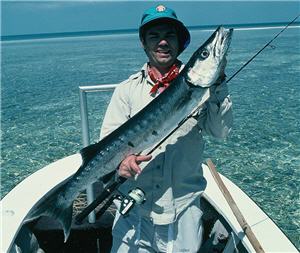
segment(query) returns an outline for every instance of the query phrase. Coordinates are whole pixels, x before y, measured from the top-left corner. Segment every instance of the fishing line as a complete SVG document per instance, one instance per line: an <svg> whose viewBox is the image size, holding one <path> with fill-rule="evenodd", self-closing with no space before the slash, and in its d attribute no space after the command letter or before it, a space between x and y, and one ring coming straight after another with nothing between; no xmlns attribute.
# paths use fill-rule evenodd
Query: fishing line
<svg viewBox="0 0 300 253"><path fill-rule="evenodd" d="M99 196L90 204L79 214L75 218L76 223L80 224L87 215L106 199L109 197L108 202L111 203L114 197L113 194L119 186L127 180L126 178L122 177L118 177L107 185ZM292 24L299 18L300 14L289 23L275 36L263 47L239 69L225 82L228 83L241 71L268 46L283 32ZM202 104L195 109L185 118L166 136L150 150L147 154L148 155L152 154L155 150L181 126L190 118L193 117L194 113L199 110L202 106ZM115 170L105 175L102 179L107 184L109 180L113 178L117 171ZM97 218L107 209L108 205L105 204L98 212Z"/></svg>
<svg viewBox="0 0 300 253"><path fill-rule="evenodd" d="M226 82L227 83L228 83L241 71L253 60L280 35L282 33L292 24L299 18L300 14L299 14L290 22L277 34L264 46L254 55L233 74ZM202 106L202 103L201 105L197 107L185 118L178 124L176 128L175 128L166 136L150 150L147 154L148 155L152 153L154 151L169 137L181 126L190 118L193 117L194 113L199 110Z"/></svg>
<svg viewBox="0 0 300 253"><path fill-rule="evenodd" d="M299 18L300 14L297 16L289 23L275 36L263 47L251 58L238 70L226 81L226 83L230 82L239 72L243 69L255 58L267 47L282 33L292 24Z"/></svg>

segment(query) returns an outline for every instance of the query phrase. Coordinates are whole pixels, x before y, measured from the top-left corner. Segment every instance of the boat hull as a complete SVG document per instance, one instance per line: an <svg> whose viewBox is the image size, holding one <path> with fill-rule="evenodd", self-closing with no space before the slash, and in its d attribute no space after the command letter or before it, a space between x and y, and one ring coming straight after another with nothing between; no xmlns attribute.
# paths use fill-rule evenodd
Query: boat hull
<svg viewBox="0 0 300 253"><path fill-rule="evenodd" d="M1 252L9 252L14 248L15 240L22 229L23 223L28 213L41 201L50 193L71 176L73 175L80 166L82 161L80 154L76 154L57 161L32 174L19 184L1 200L2 232L1 231L2 239ZM299 252L286 236L280 229L258 205L230 180L221 175L221 177L257 238L266 252ZM246 252L255 252L236 219L229 206L213 178L208 167L203 163L203 174L207 182L207 185L202 197L202 201L207 202L211 209L214 209L221 219L232 232L226 247L234 247L234 243L241 242ZM70 240L79 243L80 240L75 238L86 238L80 233L84 233L88 238L92 238L96 235L108 243L101 252L109 251L111 239L111 230L112 216L109 222L104 225L101 222L94 225L73 226ZM41 220L28 225L34 232L38 240L46 242L48 237L52 232L51 240L55 239L57 245L61 242L63 246L63 232L55 222L52 222L53 230L50 225L41 224L47 218ZM108 217L103 219L108 221ZM79 246L75 246L77 250ZM88 242L89 245L93 244Z"/></svg>

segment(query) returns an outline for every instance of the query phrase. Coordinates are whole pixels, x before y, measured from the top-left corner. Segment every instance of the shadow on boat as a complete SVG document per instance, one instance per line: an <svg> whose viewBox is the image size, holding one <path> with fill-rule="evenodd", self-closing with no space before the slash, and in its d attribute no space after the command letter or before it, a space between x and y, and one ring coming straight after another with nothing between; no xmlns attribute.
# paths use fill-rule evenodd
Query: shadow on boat
<svg viewBox="0 0 300 253"><path fill-rule="evenodd" d="M71 233L66 243L64 243L64 236L62 228L58 222L48 217L43 216L36 220L22 226L11 252L36 252L40 253L44 252L49 253L90 252L98 252L105 253L110 252L112 241L111 231L114 217L115 209L110 207L95 223L90 223L85 219L82 225L72 224ZM230 226L226 221L213 207L205 198L201 198L201 204L203 215L203 223L204 229L203 244L199 252L238 252L242 253L247 252L241 243L236 245L234 240L235 236Z"/></svg>

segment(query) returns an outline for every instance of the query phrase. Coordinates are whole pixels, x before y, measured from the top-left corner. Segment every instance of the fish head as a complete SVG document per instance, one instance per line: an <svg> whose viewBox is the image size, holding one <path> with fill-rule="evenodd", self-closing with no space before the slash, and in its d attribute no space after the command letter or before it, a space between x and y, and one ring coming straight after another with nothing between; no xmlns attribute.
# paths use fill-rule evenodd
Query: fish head
<svg viewBox="0 0 300 253"><path fill-rule="evenodd" d="M200 87L209 87L215 83L219 77L224 68L226 64L226 55L229 48L232 36L233 29L226 29L220 26L216 30L208 39L205 43L198 48L190 59L186 66L186 73L185 78L189 85Z"/></svg>

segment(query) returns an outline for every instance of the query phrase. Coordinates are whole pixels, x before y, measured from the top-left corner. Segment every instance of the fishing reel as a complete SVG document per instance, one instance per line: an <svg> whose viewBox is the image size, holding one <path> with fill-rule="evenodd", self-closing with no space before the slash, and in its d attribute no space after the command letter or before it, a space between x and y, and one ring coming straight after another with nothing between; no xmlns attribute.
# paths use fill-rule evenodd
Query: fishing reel
<svg viewBox="0 0 300 253"><path fill-rule="evenodd" d="M112 203L115 198L121 201L121 204L119 208L119 212L124 216L126 216L130 210L134 207L135 203L139 205L145 202L145 195L144 191L139 188L135 188L128 192L128 195L125 195L117 189L126 179L120 177L119 180L105 187L101 194L91 203L80 213L75 217L75 224L81 224L88 214L96 208L99 204L104 203L102 207L98 211L96 214L96 218L101 217L107 209Z"/></svg>
<svg viewBox="0 0 300 253"><path fill-rule="evenodd" d="M128 195L125 195L119 192L117 199L121 200L121 204L119 208L119 212L124 216L126 216L133 207L137 204L139 205L144 203L146 199L145 200L145 195L144 191L137 187L137 188L134 189L128 192Z"/></svg>

